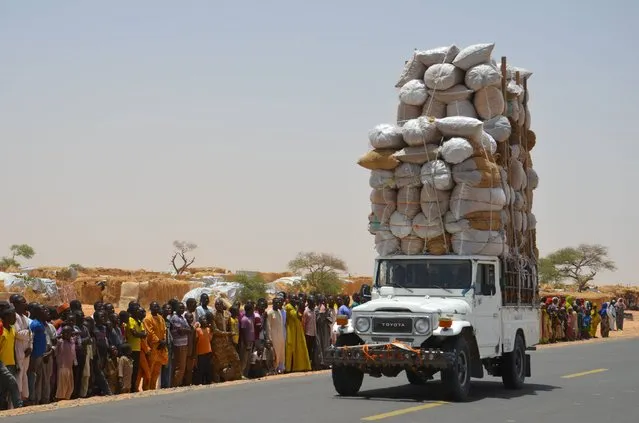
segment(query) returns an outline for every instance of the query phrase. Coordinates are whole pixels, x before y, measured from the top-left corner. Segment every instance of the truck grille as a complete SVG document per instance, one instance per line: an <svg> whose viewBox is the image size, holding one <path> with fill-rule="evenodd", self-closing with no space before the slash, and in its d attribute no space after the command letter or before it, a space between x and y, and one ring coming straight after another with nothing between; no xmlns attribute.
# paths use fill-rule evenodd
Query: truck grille
<svg viewBox="0 0 639 423"><path fill-rule="evenodd" d="M412 322L412 318L382 318L376 317L372 319L372 333L394 333L409 334L413 332Z"/></svg>

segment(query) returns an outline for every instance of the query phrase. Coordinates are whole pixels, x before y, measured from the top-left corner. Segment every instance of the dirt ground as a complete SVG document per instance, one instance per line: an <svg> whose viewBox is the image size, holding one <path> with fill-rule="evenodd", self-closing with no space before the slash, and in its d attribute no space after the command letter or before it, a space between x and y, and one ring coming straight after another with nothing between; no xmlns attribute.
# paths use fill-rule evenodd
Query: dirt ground
<svg viewBox="0 0 639 423"><path fill-rule="evenodd" d="M140 398L158 395L169 395L175 392L181 392L206 389L223 389L225 387L257 382L254 380L242 380L228 383L202 386L196 386L141 392L141 393L117 395L109 397L95 397L84 399L65 401L47 405L34 406L13 410L0 411L0 418L55 410L63 408L76 407L101 403L107 403L120 401L135 398ZM611 342L619 339L639 337L639 312L630 312L633 316L633 320L626 320L624 324L624 331L610 332L610 337L606 339L599 337L590 340L560 343L548 345L539 345L538 349L559 348L571 345L604 342ZM283 375L271 376L259 380L269 379L269 380L290 378L305 377L311 373L295 373ZM322 371L313 373L327 373L330 371Z"/></svg>

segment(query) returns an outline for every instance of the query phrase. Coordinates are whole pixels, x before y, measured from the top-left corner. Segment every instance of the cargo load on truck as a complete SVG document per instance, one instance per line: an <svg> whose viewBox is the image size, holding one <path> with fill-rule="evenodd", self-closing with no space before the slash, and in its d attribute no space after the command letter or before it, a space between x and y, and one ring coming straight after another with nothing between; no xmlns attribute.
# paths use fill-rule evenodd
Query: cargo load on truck
<svg viewBox="0 0 639 423"><path fill-rule="evenodd" d="M381 256L404 255L481 255L502 257L507 275L503 294L509 302L531 302L535 295L532 285L524 281L521 288L518 273L533 273L539 255L536 240L536 219L533 213L533 191L537 188L539 179L532 162L531 151L536 143L536 136L531 127L528 85L532 72L508 64L505 56L497 63L493 58L494 42L472 45L461 49L454 45L427 50L416 50L407 62L397 84L399 101L396 123L377 124L369 133L370 150L359 159L358 164L370 170L371 210L369 217L369 231L373 234L376 251Z"/></svg>

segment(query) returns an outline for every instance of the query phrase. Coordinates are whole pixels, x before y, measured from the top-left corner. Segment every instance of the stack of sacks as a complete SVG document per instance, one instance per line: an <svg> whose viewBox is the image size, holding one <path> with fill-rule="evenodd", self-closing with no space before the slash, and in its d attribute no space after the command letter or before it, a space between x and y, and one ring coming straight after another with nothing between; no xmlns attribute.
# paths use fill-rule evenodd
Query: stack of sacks
<svg viewBox="0 0 639 423"><path fill-rule="evenodd" d="M502 91L502 73L490 56L495 44L477 44L460 50L455 45L424 51L416 51L407 63L398 83L400 101L396 125L386 124L378 125L369 134L372 150L360 159L359 164L372 171L370 179L372 212L369 217L369 231L375 235L377 252L381 255L404 254L460 254L501 255L514 247L516 252L535 253L534 236L535 218L531 212L532 191L539 183L530 158L530 150L535 144L535 135L530 129L530 113L527 106L527 93L522 84L531 74L523 69L506 67L506 96Z"/></svg>

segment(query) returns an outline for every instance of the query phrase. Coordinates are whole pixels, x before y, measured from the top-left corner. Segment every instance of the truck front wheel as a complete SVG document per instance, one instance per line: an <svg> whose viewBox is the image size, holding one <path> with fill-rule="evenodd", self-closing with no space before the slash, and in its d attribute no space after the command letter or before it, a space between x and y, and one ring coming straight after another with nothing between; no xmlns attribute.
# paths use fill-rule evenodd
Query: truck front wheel
<svg viewBox="0 0 639 423"><path fill-rule="evenodd" d="M447 349L450 352L454 352L456 357L453 366L442 371L441 376L442 382L447 393L454 401L462 402L467 401L470 391L470 381L471 361L470 350L467 341L463 336L459 336L452 342Z"/></svg>
<svg viewBox="0 0 639 423"><path fill-rule="evenodd" d="M525 383L526 369L525 344L521 335L517 333L514 348L512 352L504 354L501 365L502 380L504 385L507 389L521 389Z"/></svg>
<svg viewBox="0 0 639 423"><path fill-rule="evenodd" d="M415 372L411 370L406 370L407 379L411 385L417 385L419 386L424 385L427 383L427 379L422 376L417 372Z"/></svg>
<svg viewBox="0 0 639 423"><path fill-rule="evenodd" d="M359 391L363 381L364 373L359 369L352 367L333 366L332 371L332 379L335 390L342 396L355 396Z"/></svg>

